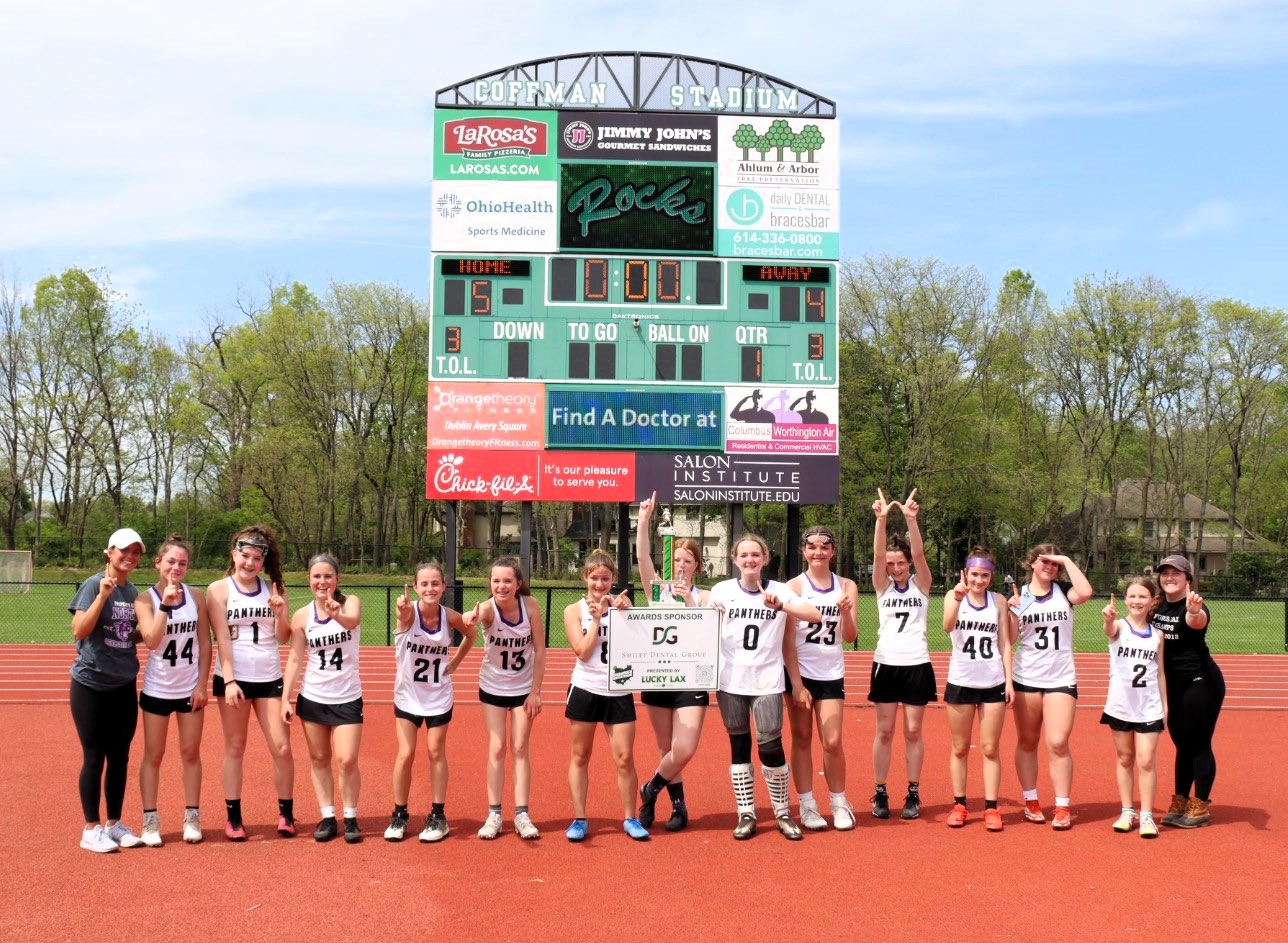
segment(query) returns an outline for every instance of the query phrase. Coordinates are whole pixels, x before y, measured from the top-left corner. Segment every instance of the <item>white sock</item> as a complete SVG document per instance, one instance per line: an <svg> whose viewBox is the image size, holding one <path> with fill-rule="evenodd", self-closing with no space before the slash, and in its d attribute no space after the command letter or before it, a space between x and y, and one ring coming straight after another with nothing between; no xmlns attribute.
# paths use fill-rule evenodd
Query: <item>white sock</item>
<svg viewBox="0 0 1288 943"><path fill-rule="evenodd" d="M322 806L320 810L320 814L323 819L335 817L335 806Z"/></svg>
<svg viewBox="0 0 1288 943"><path fill-rule="evenodd" d="M798 795L799 804L801 809L812 808L817 809L816 801L812 791L800 792Z"/></svg>
<svg viewBox="0 0 1288 943"><path fill-rule="evenodd" d="M1025 801L1038 801L1038 791L1035 787L1034 789L1029 789L1023 790L1023 797Z"/></svg>
<svg viewBox="0 0 1288 943"><path fill-rule="evenodd" d="M343 809L343 815L345 819L356 819L358 813L356 807L351 807L345 806Z"/></svg>
<svg viewBox="0 0 1288 943"><path fill-rule="evenodd" d="M834 809L849 805L845 791L829 793L830 806Z"/></svg>
<svg viewBox="0 0 1288 943"><path fill-rule="evenodd" d="M1070 798L1066 796L1067 797L1056 796L1055 800L1055 804L1058 809L1062 807L1066 808L1070 806Z"/></svg>

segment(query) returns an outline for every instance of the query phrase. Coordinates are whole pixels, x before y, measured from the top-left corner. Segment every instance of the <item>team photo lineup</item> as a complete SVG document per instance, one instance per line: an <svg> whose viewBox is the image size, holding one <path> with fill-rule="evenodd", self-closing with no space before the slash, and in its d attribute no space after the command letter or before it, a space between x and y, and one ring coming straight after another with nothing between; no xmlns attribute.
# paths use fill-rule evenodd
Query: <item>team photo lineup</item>
<svg viewBox="0 0 1288 943"><path fill-rule="evenodd" d="M101 853L164 843L158 797L161 777L182 777L182 841L203 842L201 744L207 707L218 711L222 730L223 838L236 844L253 833L242 817L243 761L253 714L271 761L279 837L296 836L294 729L303 730L317 809L314 841L363 842L359 817L364 711L360 670L361 601L343 590L339 560L324 552L308 561L309 601L293 608L287 596L278 539L271 527L254 524L233 535L225 576L203 589L185 584L192 549L179 534L168 537L150 554L138 532L121 528L107 541L105 569L82 582L68 606L77 653L71 669L70 707L83 755L78 785L84 821L80 847ZM639 696L657 744L657 768L640 770L635 759L636 697L614 686L609 654L613 613L633 607L613 555L594 549L580 568L585 593L563 611L564 628L576 660L567 683L569 842L580 843L593 831L587 809L595 741L602 725L615 774L622 832L637 842L690 827L684 771L697 752L712 698L728 737L732 838L748 840L757 833L757 766L769 800L774 830L793 842L809 831L851 831L870 807L850 801L844 745L845 646L857 643L859 586L836 573L837 537L827 526L808 525L798 542L804 571L784 582L765 577L772 555L764 538L744 533L731 541L731 578L705 588L695 584L706 563L697 540L676 537L665 555L664 594L648 593L659 580L652 556L656 495L639 503L636 548L640 581L654 605L719 613L718 668L711 685L691 690L644 690ZM879 617L867 696L876 723L872 742L870 816L921 819L926 706L942 696L951 744L949 756L930 756L933 779L951 786L950 829L981 819L986 833L1024 822L1067 831L1077 821L1070 742L1079 695L1073 648L1073 608L1092 600L1093 588L1077 564L1051 543L1029 549L1018 582L1002 577L988 548L974 547L943 594L942 625L930 625L933 575L926 559L915 487L903 500L874 500L871 584ZM490 565L487 599L460 613L443 604L449 577L436 561L417 565L395 601L392 798L384 840L436 843L449 837L447 740L454 709L453 677L466 659L478 659L478 705L487 738L486 773L454 771L452 803L486 809L476 837L491 841L510 831L526 842L542 837L529 804L534 777L529 745L547 670L545 620L518 558L503 555ZM1172 554L1110 596L1102 611L1109 672L1108 695L1099 721L1111 736L1120 809L1112 830L1156 839L1162 825L1184 830L1208 825L1216 765L1212 742L1226 687L1205 642L1210 617L1187 557ZM1166 811L1156 810L1158 741L1165 727L1176 750ZM423 748L431 798L429 810L410 808L413 771ZM931 659L930 634L943 629L952 645L942 692ZM1012 767L1023 796L1019 810L999 809L1002 781ZM180 759L165 761L170 715L174 715ZM1009 713L1015 739L1013 765L1000 748ZM141 715L144 744L136 772L129 763ZM1109 782L1079 783L1080 794L1113 795ZM1039 795L1039 763L1044 757L1053 796ZM890 773L897 738L906 769ZM156 575L131 581L150 559ZM545 818L560 801L539 796ZM140 686L140 644L148 653Z"/></svg>

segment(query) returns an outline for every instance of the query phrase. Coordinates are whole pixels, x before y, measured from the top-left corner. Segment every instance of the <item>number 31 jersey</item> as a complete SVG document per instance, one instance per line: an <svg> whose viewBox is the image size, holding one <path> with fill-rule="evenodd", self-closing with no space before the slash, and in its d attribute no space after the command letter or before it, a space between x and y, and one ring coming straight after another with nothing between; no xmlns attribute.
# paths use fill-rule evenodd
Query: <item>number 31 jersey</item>
<svg viewBox="0 0 1288 943"><path fill-rule="evenodd" d="M1035 597L1019 616L1019 644L1015 652L1013 663L1013 682L1031 687L1046 689L1075 686L1077 682L1073 648L1073 618L1072 607L1066 594L1070 587L1069 583L1053 583L1045 596Z"/></svg>

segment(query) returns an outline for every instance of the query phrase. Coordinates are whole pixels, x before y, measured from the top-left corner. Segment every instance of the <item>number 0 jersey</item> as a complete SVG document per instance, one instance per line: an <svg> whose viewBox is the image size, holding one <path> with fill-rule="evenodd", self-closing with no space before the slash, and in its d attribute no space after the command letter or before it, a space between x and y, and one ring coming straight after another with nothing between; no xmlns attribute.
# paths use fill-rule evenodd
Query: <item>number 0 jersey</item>
<svg viewBox="0 0 1288 943"><path fill-rule="evenodd" d="M1013 667L1013 682L1043 689L1075 686L1077 682L1073 650L1073 619L1072 606L1066 597L1071 583L1052 583L1049 591L1044 597L1028 597L1034 600L1019 615L1019 644L1014 654Z"/></svg>
<svg viewBox="0 0 1288 943"><path fill-rule="evenodd" d="M439 617L434 625L426 625L417 601L412 622L406 631L398 633L395 637L396 673L394 695L395 706L404 712L421 717L439 716L445 713L453 707L453 686L451 677L445 670L450 658L451 631L448 627L446 608L439 606Z"/></svg>
<svg viewBox="0 0 1288 943"><path fill-rule="evenodd" d="M495 622L483 629L485 645L484 660L480 670L480 688L489 694L506 697L530 694L532 688L534 651L526 597L517 597L520 618L513 624L507 622L494 596L492 600Z"/></svg>
<svg viewBox="0 0 1288 943"><path fill-rule="evenodd" d="M181 587L183 594L182 602L168 616L163 640L158 648L149 652L144 672L142 693L159 699L176 700L189 698L197 685L199 670L199 645L197 637L198 617L197 605L188 586L184 583ZM159 611L162 599L153 586L149 591L154 611Z"/></svg>
<svg viewBox="0 0 1288 943"><path fill-rule="evenodd" d="M806 572L802 577L801 599L817 608L824 617L822 623L807 623L797 619L795 640L801 677L821 681L844 678L843 638L840 630L841 620L839 605L844 596L842 580L834 574L830 574L832 585L822 588L815 586Z"/></svg>
<svg viewBox="0 0 1288 943"><path fill-rule="evenodd" d="M767 608L763 598L766 592L775 595L781 604L797 602L799 598L786 584L771 580L764 589L753 592L745 589L736 578L719 583L710 590L709 603L723 605L724 613L721 622L718 690L729 693L755 696L780 693L785 689L782 647L786 621L785 613Z"/></svg>
<svg viewBox="0 0 1288 943"><path fill-rule="evenodd" d="M275 616L267 601L272 589L262 578L257 578L257 589L245 594L230 575L226 578L227 588L226 620L231 641L234 681L270 682L282 679L282 674L279 646L275 634ZM222 672L217 658L215 672L218 677Z"/></svg>
<svg viewBox="0 0 1288 943"><path fill-rule="evenodd" d="M929 599L910 574L907 584L901 591L892 579L878 598L878 639L873 658L875 664L895 666L912 666L930 662L927 634L927 618Z"/></svg>
<svg viewBox="0 0 1288 943"><path fill-rule="evenodd" d="M361 698L362 692L359 670L360 625L350 631L331 617L319 618L315 601L309 605L309 617L306 628L308 662L300 693L309 700L321 704L346 704Z"/></svg>
<svg viewBox="0 0 1288 943"><path fill-rule="evenodd" d="M968 596L961 600L955 625L950 634L952 645L947 682L960 687L981 689L992 688L1005 683L1005 671L1002 659L1002 646L1004 642L999 630L1001 613L995 592L987 592L985 604L977 609Z"/></svg>
<svg viewBox="0 0 1288 943"><path fill-rule="evenodd" d="M1135 723L1146 723L1163 720L1164 712L1158 677L1159 667L1158 651L1163 638L1162 632L1157 627L1148 627L1144 635L1139 635L1127 619L1118 619L1117 624L1118 636L1108 642L1110 675L1108 693L1104 712L1115 719Z"/></svg>

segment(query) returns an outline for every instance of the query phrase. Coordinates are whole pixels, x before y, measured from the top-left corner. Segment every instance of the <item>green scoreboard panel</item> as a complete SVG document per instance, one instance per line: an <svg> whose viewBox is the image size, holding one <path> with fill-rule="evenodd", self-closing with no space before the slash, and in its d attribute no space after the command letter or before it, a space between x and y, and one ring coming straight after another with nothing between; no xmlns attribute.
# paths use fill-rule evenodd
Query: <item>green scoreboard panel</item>
<svg viewBox="0 0 1288 943"><path fill-rule="evenodd" d="M835 386L837 382L837 274L835 262L792 264L714 258L598 255L467 256L435 254L431 313L430 378L595 383L689 383Z"/></svg>

